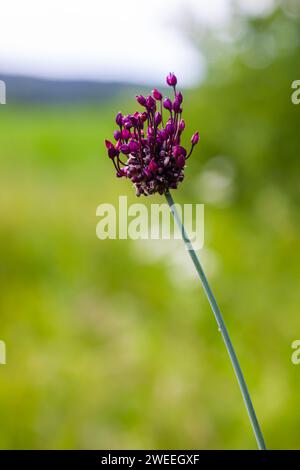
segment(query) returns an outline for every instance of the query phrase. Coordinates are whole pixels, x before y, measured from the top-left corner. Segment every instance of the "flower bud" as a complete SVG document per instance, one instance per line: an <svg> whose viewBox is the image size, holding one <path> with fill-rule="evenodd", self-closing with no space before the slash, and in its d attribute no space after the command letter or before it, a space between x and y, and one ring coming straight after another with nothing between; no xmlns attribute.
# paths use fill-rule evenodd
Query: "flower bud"
<svg viewBox="0 0 300 470"><path fill-rule="evenodd" d="M172 121L168 121L165 127L165 130L168 135L172 135L173 134L175 129L174 124Z"/></svg>
<svg viewBox="0 0 300 470"><path fill-rule="evenodd" d="M135 112L135 115L130 116L130 120L133 127L137 128L139 123L138 122L138 114L137 116Z"/></svg>
<svg viewBox="0 0 300 470"><path fill-rule="evenodd" d="M127 119L123 120L123 124L126 130L127 128L128 130L132 127L132 123L130 119L129 118L125 118Z"/></svg>
<svg viewBox="0 0 300 470"><path fill-rule="evenodd" d="M163 102L163 104L164 108L170 111L172 110L172 104L171 100L167 97L166 97Z"/></svg>
<svg viewBox="0 0 300 470"><path fill-rule="evenodd" d="M122 138L127 141L127 139L128 141L131 135L128 129L123 129L122 132Z"/></svg>
<svg viewBox="0 0 300 470"><path fill-rule="evenodd" d="M132 140L129 143L129 149L131 153L136 152L138 151L139 147L138 143L136 141Z"/></svg>
<svg viewBox="0 0 300 470"><path fill-rule="evenodd" d="M162 117L160 113L158 112L156 112L155 115L155 122L156 126L160 126L159 125L162 121Z"/></svg>
<svg viewBox="0 0 300 470"><path fill-rule="evenodd" d="M159 101L163 100L162 99L162 95L156 88L154 89L153 89L152 93L154 98Z"/></svg>
<svg viewBox="0 0 300 470"><path fill-rule="evenodd" d="M113 147L114 147L113 143L110 141L106 139L105 140L105 144L107 149L109 149Z"/></svg>
<svg viewBox="0 0 300 470"><path fill-rule="evenodd" d="M176 158L180 157L178 156L183 156L185 157L187 152L186 152L185 148L179 145L178 145L173 148L173 156Z"/></svg>
<svg viewBox="0 0 300 470"><path fill-rule="evenodd" d="M117 177L120 177L127 176L127 168L121 168L116 174Z"/></svg>
<svg viewBox="0 0 300 470"><path fill-rule="evenodd" d="M181 108L180 105L180 103L177 97L176 97L173 103L173 108L174 112L179 113Z"/></svg>
<svg viewBox="0 0 300 470"><path fill-rule="evenodd" d="M139 118L140 116L141 121L143 122L147 121L148 116L146 112L142 112L144 113L140 113Z"/></svg>
<svg viewBox="0 0 300 470"><path fill-rule="evenodd" d="M166 81L169 86L174 86L172 87L176 86L177 82L177 79L174 73L169 73L167 77L166 76Z"/></svg>
<svg viewBox="0 0 300 470"><path fill-rule="evenodd" d="M191 139L191 142L193 146L197 144L199 141L199 132L195 132L197 133L194 133Z"/></svg>
<svg viewBox="0 0 300 470"><path fill-rule="evenodd" d="M119 130L115 130L114 132L114 136L115 140L119 140L121 137L121 132Z"/></svg>
<svg viewBox="0 0 300 470"><path fill-rule="evenodd" d="M113 159L115 157L119 154L118 150L114 147L110 147L108 150L108 154L109 158Z"/></svg>
<svg viewBox="0 0 300 470"><path fill-rule="evenodd" d="M182 118L179 123L179 130L182 132L185 128L185 122Z"/></svg>
<svg viewBox="0 0 300 470"><path fill-rule="evenodd" d="M151 160L148 166L148 169L152 172L156 172L158 168L158 166L154 160Z"/></svg>
<svg viewBox="0 0 300 470"><path fill-rule="evenodd" d="M165 130L166 129L161 129L159 132L159 136L161 137L163 141L167 139L167 134Z"/></svg>
<svg viewBox="0 0 300 470"><path fill-rule="evenodd" d="M154 110L156 106L156 105L155 101L151 95L147 96L146 100L146 104L147 108L151 109L149 110Z"/></svg>
<svg viewBox="0 0 300 470"><path fill-rule="evenodd" d="M120 150L123 154L127 155L131 152L130 151L129 145L125 144L123 144L120 146Z"/></svg>
<svg viewBox="0 0 300 470"><path fill-rule="evenodd" d="M182 155L181 155L176 159L176 163L179 168L183 168L185 165L185 157Z"/></svg>
<svg viewBox="0 0 300 470"><path fill-rule="evenodd" d="M151 176L151 172L148 168L144 168L143 171L143 172L147 179L148 177L148 180Z"/></svg>
<svg viewBox="0 0 300 470"><path fill-rule="evenodd" d="M146 106L146 100L144 96L142 95L136 95L136 99L139 104L143 106Z"/></svg>
<svg viewBox="0 0 300 470"><path fill-rule="evenodd" d="M179 102L181 105L183 101L183 96L181 92L180 91L176 93L176 98Z"/></svg>
<svg viewBox="0 0 300 470"><path fill-rule="evenodd" d="M147 135L148 137L153 135L154 134L154 130L152 126L149 126L147 130Z"/></svg>
<svg viewBox="0 0 300 470"><path fill-rule="evenodd" d="M119 112L116 116L116 124L120 126L122 125L122 122L123 116L121 112Z"/></svg>

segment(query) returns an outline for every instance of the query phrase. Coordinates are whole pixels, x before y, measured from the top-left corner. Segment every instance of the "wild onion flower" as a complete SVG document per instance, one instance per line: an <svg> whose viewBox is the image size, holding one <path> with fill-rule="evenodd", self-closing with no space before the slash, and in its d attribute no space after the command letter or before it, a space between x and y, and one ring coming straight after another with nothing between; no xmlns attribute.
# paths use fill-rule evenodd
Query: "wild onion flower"
<svg viewBox="0 0 300 470"><path fill-rule="evenodd" d="M171 189L176 189L178 185L184 178L184 168L187 160L191 155L195 146L199 140L199 132L192 135L189 152L181 145L181 138L186 125L182 118L183 108L183 96L181 92L176 90L177 78L171 72L166 79L168 85L173 88L174 97L172 102L169 97L163 98L162 93L156 89L152 90L152 95L147 96L137 95L136 100L143 109L132 114L124 115L117 113L116 122L118 129L114 131L115 144L108 140L105 141L109 158L113 161L117 177L126 177L130 179L136 188L136 195L150 195L156 193L162 194Z"/></svg>
<svg viewBox="0 0 300 470"><path fill-rule="evenodd" d="M221 312L199 260L179 215L169 190L176 189L184 177L184 168L186 163L199 139L199 132L194 133L191 139L191 147L188 152L181 144L181 137L186 125L182 117L182 106L183 98L182 93L176 90L177 77L171 72L166 79L168 85L173 88L174 94L173 102L167 97L163 99L162 94L156 89L152 90L152 95L145 97L141 95L136 96L137 101L145 110L124 116L119 112L116 117L116 122L118 129L114 131L115 144L108 140L105 141L109 158L113 161L118 177L127 177L132 181L136 189L137 196L143 195L150 195L155 193L164 194L183 238L213 312L218 328L221 333L239 385L259 449L266 449L264 440L244 377ZM167 110L167 119L163 114L163 109Z"/></svg>

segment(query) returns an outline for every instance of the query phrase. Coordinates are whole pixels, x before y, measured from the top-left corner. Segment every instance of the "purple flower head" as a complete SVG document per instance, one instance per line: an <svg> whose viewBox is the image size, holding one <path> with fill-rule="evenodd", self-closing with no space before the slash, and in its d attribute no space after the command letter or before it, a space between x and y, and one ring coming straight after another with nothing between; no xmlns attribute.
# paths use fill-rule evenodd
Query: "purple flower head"
<svg viewBox="0 0 300 470"><path fill-rule="evenodd" d="M169 86L175 87L177 83L177 78L174 73L172 73L170 72L166 78L166 81Z"/></svg>
<svg viewBox="0 0 300 470"><path fill-rule="evenodd" d="M176 189L178 185L184 178L184 171L185 165L199 139L198 131L192 136L189 154L181 144L181 136L185 128L185 122L181 118L183 97L181 93L176 91L177 77L170 73L167 78L167 83L174 88L174 103L167 97L163 98L162 94L156 89L152 90L152 95L145 97L141 95L136 96L138 103L144 107L144 111L127 115L117 114L116 122L120 129L114 131L115 145L109 140L105 141L107 152L114 165L117 177L125 177L131 180L135 187L137 196L157 193L162 194L171 189ZM169 112L167 118L162 115L163 108ZM156 102L160 102L160 112L156 111Z"/></svg>

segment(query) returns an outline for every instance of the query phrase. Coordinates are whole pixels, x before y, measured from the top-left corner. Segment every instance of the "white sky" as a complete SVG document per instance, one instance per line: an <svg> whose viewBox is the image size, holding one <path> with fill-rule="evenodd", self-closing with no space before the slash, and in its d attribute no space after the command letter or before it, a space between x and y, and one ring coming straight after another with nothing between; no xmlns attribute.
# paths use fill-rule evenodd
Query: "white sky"
<svg viewBox="0 0 300 470"><path fill-rule="evenodd" d="M229 0L5 0L0 6L0 72L18 73L61 78L82 78L123 80L161 83L168 71L173 71L180 76L182 85L190 85L198 79L201 73L201 65L198 53L189 42L177 22L185 10L205 21L217 25L225 21L229 15ZM259 1L251 0L252 4Z"/></svg>

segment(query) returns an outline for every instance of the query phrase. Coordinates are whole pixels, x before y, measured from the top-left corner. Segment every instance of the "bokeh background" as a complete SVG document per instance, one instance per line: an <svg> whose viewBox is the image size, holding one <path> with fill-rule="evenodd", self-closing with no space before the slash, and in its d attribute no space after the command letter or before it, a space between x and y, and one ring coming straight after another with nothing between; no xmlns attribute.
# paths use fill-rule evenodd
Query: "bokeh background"
<svg viewBox="0 0 300 470"><path fill-rule="evenodd" d="M291 343L300 337L299 156L300 106L291 104L292 82L300 77L300 14L299 1L247 1L177 2L138 2L127 2L127 17L121 2L112 1L113 9L101 1L94 12L95 2L75 2L77 13L65 2L47 7L45 1L42 12L33 7L12 15L1 25L0 78L7 82L7 105L0 105L0 238L0 338L7 343L7 365L0 366L0 448L5 449L85 449L181 448L224 449L256 447L235 377L206 299L182 243L121 240L101 241L96 238L96 208L102 201L117 204L119 195L128 195L130 202L136 202L130 183L116 178L102 142L113 133L115 113L134 111L134 94L163 84L166 73L174 70L185 89L184 115L187 125L186 142L197 128L202 139L188 165L185 182L174 195L179 203L205 202L205 246L200 255L232 335L269 448L300 448L300 367L291 363ZM83 30L77 29L71 19L83 9ZM71 46L74 31L79 38L78 58ZM23 29L11 29L15 20ZM157 196L144 204L162 201ZM57 25L50 22L56 16Z"/></svg>

